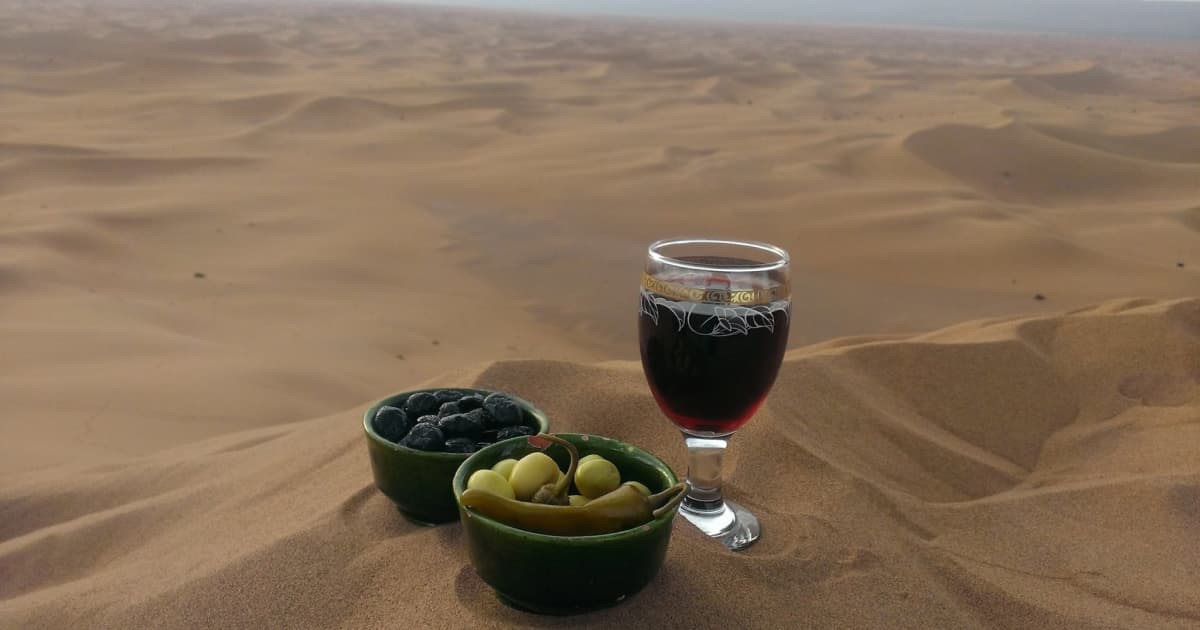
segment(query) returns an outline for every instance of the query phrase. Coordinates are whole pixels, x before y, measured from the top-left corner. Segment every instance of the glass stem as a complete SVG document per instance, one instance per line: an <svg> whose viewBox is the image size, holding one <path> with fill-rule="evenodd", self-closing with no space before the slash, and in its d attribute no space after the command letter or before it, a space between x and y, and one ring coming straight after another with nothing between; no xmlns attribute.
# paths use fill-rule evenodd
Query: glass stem
<svg viewBox="0 0 1200 630"><path fill-rule="evenodd" d="M688 465L687 480L689 488L683 502L683 508L695 512L716 512L722 510L724 503L721 490L723 457L728 445L728 437L718 437L706 438L689 435L685 433L684 437L688 452Z"/></svg>

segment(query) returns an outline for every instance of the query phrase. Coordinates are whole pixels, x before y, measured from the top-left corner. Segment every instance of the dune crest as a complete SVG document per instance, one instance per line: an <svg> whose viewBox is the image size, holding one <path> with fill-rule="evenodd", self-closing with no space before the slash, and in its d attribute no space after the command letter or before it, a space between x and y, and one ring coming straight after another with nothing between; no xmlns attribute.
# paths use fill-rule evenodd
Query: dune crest
<svg viewBox="0 0 1200 630"><path fill-rule="evenodd" d="M1050 126L1037 126L1039 132L1061 140L1085 146L1111 154L1161 162L1189 164L1200 163L1200 125L1186 125L1143 134L1111 135L1069 128Z"/></svg>
<svg viewBox="0 0 1200 630"><path fill-rule="evenodd" d="M1151 165L1152 153L1195 152L1189 145L1182 143L1173 147L1154 140L1177 137L1173 133L1163 132L1142 143L1136 138L1123 140L1078 133L1048 133L1025 123L1014 121L992 128L958 124L943 124L916 132L904 140L904 147L924 161L977 190L1004 200L1029 201L1040 200L1052 203L1106 202L1179 196L1194 188L1200 177L1200 163ZM1146 148L1121 151L1122 145L1139 145Z"/></svg>
<svg viewBox="0 0 1200 630"><path fill-rule="evenodd" d="M1038 82L1060 92L1090 94L1111 93L1122 87L1122 80L1120 76L1100 64L1087 62L1064 68L1035 72L1017 79L1018 83Z"/></svg>
<svg viewBox="0 0 1200 630"><path fill-rule="evenodd" d="M270 132L306 132L310 133L339 132L356 130L404 119L404 110L381 101L365 98L350 98L342 96L326 96L311 100L270 123Z"/></svg>

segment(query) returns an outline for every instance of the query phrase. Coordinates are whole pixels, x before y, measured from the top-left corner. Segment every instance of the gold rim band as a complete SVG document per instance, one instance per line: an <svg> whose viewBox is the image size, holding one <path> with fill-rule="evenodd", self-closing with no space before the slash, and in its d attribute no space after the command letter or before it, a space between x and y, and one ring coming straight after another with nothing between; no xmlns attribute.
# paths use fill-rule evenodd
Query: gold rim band
<svg viewBox="0 0 1200 630"><path fill-rule="evenodd" d="M763 288L740 290L733 290L714 288L699 288L657 279L644 272L641 281L641 287L651 293L670 299L683 301L746 306L765 305L788 299L790 292L788 286L775 286Z"/></svg>

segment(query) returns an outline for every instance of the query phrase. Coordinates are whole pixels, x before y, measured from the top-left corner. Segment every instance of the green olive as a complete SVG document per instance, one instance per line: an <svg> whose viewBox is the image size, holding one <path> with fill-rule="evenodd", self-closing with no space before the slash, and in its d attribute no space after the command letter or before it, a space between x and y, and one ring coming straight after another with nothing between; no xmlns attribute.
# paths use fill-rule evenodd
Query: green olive
<svg viewBox="0 0 1200 630"><path fill-rule="evenodd" d="M593 453L583 457L579 461L580 466L585 462L590 461L596 459L604 459L601 455Z"/></svg>
<svg viewBox="0 0 1200 630"><path fill-rule="evenodd" d="M467 484L467 488L488 492L493 494L511 499L515 498L513 490L509 483L501 474L489 469L482 469L474 472L470 477Z"/></svg>
<svg viewBox="0 0 1200 630"><path fill-rule="evenodd" d="M508 480L514 492L516 500L529 501L543 485L554 483L561 472L554 460L544 453L540 452L535 452L527 455L516 463Z"/></svg>
<svg viewBox="0 0 1200 630"><path fill-rule="evenodd" d="M629 481L624 484L629 485L634 487L642 493L643 495L648 496L652 494L649 488L643 484L637 481Z"/></svg>
<svg viewBox="0 0 1200 630"><path fill-rule="evenodd" d="M568 500L570 506L581 507L585 505L590 501L588 498L581 495L569 495Z"/></svg>
<svg viewBox="0 0 1200 630"><path fill-rule="evenodd" d="M590 499L594 499L618 488L621 484L620 475L615 465L605 459L599 458L586 462L578 467L575 478L575 484L581 494Z"/></svg>
<svg viewBox="0 0 1200 630"><path fill-rule="evenodd" d="M496 463L492 468L492 470L497 472L507 480L511 477L512 471L514 467L517 463L517 459L505 459Z"/></svg>

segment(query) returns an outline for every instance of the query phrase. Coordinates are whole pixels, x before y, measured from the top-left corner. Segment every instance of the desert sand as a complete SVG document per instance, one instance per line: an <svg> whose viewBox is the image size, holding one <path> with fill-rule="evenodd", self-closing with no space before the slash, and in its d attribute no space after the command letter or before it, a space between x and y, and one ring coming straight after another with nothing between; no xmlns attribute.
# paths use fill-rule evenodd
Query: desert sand
<svg viewBox="0 0 1200 630"><path fill-rule="evenodd" d="M0 549L0 628L472 627L570 624L714 627L1199 628L1200 624L1200 192L1200 51L1193 45L1011 34L575 18L344 4L209 5L24 0L0 5ZM472 571L456 524L425 529L405 522L371 483L360 414L376 398L424 384L491 387L516 392L549 412L554 428L629 439L685 471L680 438L656 409L635 358L636 278L649 240L684 233L753 238L785 246L794 258L792 348L766 406L733 441L727 491L758 511L766 534L746 552L732 555L679 521L664 570L646 591L612 609L562 621L505 609Z"/></svg>

